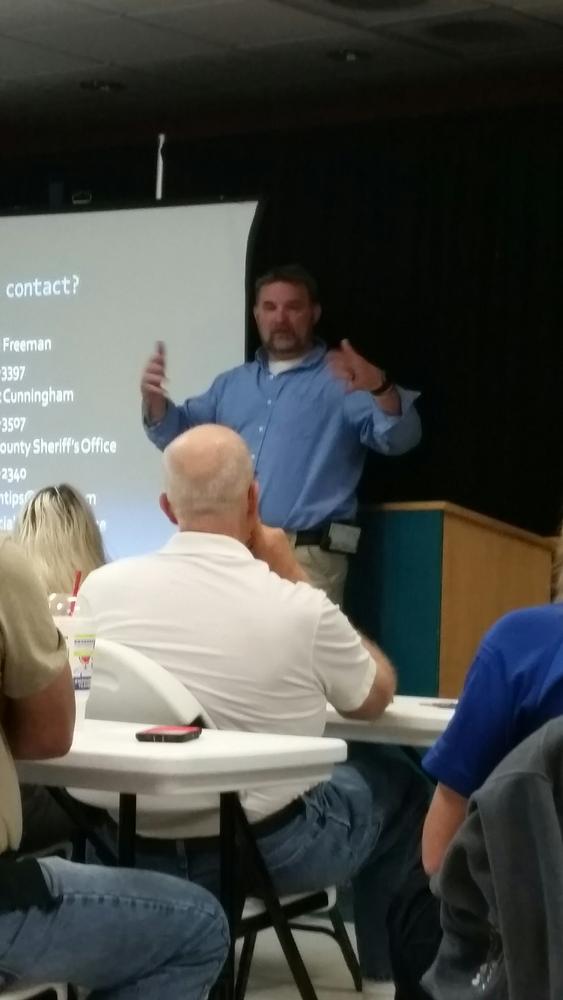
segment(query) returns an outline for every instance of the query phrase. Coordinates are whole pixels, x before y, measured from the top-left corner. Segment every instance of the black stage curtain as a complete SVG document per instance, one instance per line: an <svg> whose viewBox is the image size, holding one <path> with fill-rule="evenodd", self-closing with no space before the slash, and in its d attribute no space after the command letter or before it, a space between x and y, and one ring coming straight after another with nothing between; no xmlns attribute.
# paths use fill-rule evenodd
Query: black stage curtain
<svg viewBox="0 0 563 1000"><path fill-rule="evenodd" d="M563 116L514 115L502 119L406 122L378 134L346 133L282 151L255 247L251 270L256 274L275 261L298 259L307 264L320 280L324 310L322 332L331 345L346 335L361 352L390 370L401 381L422 391L420 407L424 423L424 442L414 454L397 459L369 458L362 490L363 499L446 499L541 533L553 533L557 528L563 496L562 282L563 206Z"/></svg>

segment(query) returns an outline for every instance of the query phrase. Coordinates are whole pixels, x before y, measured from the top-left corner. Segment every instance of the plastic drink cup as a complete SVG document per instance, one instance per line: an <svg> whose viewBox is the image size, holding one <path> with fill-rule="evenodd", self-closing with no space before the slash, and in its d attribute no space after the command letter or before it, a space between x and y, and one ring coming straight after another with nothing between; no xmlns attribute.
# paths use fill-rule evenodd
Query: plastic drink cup
<svg viewBox="0 0 563 1000"><path fill-rule="evenodd" d="M49 599L50 610L55 624L65 639L75 690L80 691L86 691L90 689L94 659L95 643L95 627L87 602L79 597L65 594L52 594Z"/></svg>

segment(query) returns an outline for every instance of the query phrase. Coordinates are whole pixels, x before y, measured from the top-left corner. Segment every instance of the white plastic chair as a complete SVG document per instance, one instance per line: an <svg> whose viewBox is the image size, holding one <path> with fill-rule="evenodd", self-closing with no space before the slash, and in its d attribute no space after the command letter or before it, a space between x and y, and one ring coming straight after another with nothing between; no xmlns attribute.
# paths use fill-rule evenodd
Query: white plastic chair
<svg viewBox="0 0 563 1000"><path fill-rule="evenodd" d="M190 724L199 721L207 728L215 728L209 717L197 700L186 687L159 664L135 650L110 640L97 639L91 689L85 708L85 717L89 719L159 725ZM191 795L188 804L179 796L159 797L140 795L137 800L137 825L140 830L151 826L151 817L168 815L174 819L180 814L191 813L205 825L205 816L214 816L219 806L219 796ZM105 810L116 817L119 809L119 796L112 793L69 788L68 793L79 802Z"/></svg>
<svg viewBox="0 0 563 1000"><path fill-rule="evenodd" d="M95 658L91 690L86 706L86 718L110 721L169 724L190 724L200 717L206 728L215 728L197 700L184 685L156 662L135 650L109 640L97 639L95 649Z"/></svg>
<svg viewBox="0 0 563 1000"><path fill-rule="evenodd" d="M97 639L91 691L86 707L86 718L114 721L160 724L189 724L199 719L209 728L213 728L209 718L198 701L184 685L158 664L142 654L109 640ZM356 957L335 904L336 893L333 887L317 892L281 898L281 904L288 917L308 915L321 911L328 912L333 930L301 925L303 929L323 930L337 939L357 990L361 990L361 976ZM272 926L264 904L259 899L247 899L238 934L244 940L236 986L236 1000L243 1000L253 955L256 936L260 929ZM137 813L140 826L143 813L147 815L178 810L178 800L156 799L139 796ZM117 797L106 794L69 789L69 793L83 802L113 811L117 808ZM218 805L218 797L190 797L189 809L195 813ZM302 997L307 991L293 969Z"/></svg>
<svg viewBox="0 0 563 1000"><path fill-rule="evenodd" d="M334 939L339 946L357 992L362 992L362 978L358 959L339 911L336 905L337 897L336 887L331 887L316 893L312 892L281 897L280 901L291 929L325 934ZM247 897L245 902L237 937L242 938L243 943L238 966L235 993L235 1000L244 1000L245 996L258 932L272 926L264 902L257 897ZM304 993L300 975L293 970L297 987L303 997ZM331 924L318 920L324 916Z"/></svg>

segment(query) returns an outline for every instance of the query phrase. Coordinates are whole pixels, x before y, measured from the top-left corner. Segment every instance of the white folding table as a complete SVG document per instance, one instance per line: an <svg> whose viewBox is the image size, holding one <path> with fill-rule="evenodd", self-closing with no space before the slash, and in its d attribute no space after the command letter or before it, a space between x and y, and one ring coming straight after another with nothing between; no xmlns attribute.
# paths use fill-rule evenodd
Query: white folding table
<svg viewBox="0 0 563 1000"><path fill-rule="evenodd" d="M329 777L334 764L347 758L346 744L339 739L204 730L198 740L182 743L146 743L135 740L135 733L146 725L82 719L76 729L72 746L67 756L54 760L18 762L18 774L22 781L58 788L72 787L119 793L120 803L119 815L118 860L123 866L135 863L136 795L188 796L194 792L220 794L220 854L221 900L231 928L231 949L220 989L221 995L230 1000L234 993L234 948L236 913L236 869L235 831L242 828L254 851L254 861L259 865L263 863L238 799L237 792L298 781L312 785ZM276 897L271 900L273 921L289 962L303 963L283 918L276 927L276 912L279 918L279 902Z"/></svg>
<svg viewBox="0 0 563 1000"><path fill-rule="evenodd" d="M326 737L339 737L348 741L390 744L415 747L430 747L445 729L454 714L455 704L452 700L398 695L377 720L371 721L348 719L340 715L333 707L328 705L325 732Z"/></svg>

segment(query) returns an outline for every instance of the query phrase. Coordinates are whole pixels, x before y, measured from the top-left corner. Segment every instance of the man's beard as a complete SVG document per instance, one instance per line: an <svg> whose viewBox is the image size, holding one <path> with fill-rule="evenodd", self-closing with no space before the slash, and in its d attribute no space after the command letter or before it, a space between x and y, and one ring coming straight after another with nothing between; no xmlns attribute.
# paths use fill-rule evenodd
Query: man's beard
<svg viewBox="0 0 563 1000"><path fill-rule="evenodd" d="M295 332L290 330L276 330L271 333L268 342L269 347L277 352L298 352L304 349L305 346Z"/></svg>

